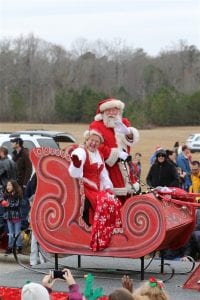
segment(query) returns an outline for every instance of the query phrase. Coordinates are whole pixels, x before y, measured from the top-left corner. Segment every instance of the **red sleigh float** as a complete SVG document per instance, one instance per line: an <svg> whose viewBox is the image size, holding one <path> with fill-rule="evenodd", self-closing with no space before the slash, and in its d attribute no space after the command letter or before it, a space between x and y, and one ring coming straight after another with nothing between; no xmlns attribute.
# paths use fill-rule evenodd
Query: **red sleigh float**
<svg viewBox="0 0 200 300"><path fill-rule="evenodd" d="M190 201L194 201L194 194L187 198L179 189L175 189L170 190L166 193L161 191L151 192L144 194L131 196L124 204L121 211L123 228L123 233L113 234L109 247L100 252L94 252L89 248L90 240L90 228L86 225L82 219L82 215L84 200L82 184L77 180L70 177L68 172L69 160L69 155L67 151L58 150L46 148L36 148L31 151L30 155L36 172L38 181L36 193L31 213L32 228L38 241L45 250L50 253L86 255L108 257L140 258L153 251L167 248L174 249L182 246L189 238L195 226L195 208Z"/></svg>

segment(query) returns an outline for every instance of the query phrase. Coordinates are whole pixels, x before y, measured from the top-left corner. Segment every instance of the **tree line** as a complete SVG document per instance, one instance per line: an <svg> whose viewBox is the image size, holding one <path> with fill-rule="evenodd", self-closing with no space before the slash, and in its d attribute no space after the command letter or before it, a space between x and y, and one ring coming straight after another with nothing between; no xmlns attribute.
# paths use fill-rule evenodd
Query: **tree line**
<svg viewBox="0 0 200 300"><path fill-rule="evenodd" d="M1 108L0 121L21 122L37 122L50 123L71 122L88 123L93 119L99 100L109 97L114 97L122 100L126 103L125 114L138 128L144 128L155 126L200 125L200 51L194 46L182 41L173 49L162 50L157 57L150 56L142 49L134 49L126 46L119 39L109 43L98 40L92 43L82 39L76 41L70 50L65 49L61 46L50 43L35 37L32 34L26 37L21 36L16 39L0 39L0 94Z"/></svg>

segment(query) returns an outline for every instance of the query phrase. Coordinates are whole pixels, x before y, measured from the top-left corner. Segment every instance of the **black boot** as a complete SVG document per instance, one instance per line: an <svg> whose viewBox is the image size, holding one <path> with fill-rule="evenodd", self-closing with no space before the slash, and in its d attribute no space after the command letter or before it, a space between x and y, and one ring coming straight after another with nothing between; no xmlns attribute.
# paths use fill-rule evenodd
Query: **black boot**
<svg viewBox="0 0 200 300"><path fill-rule="evenodd" d="M8 255L12 253L12 248L10 248L8 247L5 252L5 255Z"/></svg>

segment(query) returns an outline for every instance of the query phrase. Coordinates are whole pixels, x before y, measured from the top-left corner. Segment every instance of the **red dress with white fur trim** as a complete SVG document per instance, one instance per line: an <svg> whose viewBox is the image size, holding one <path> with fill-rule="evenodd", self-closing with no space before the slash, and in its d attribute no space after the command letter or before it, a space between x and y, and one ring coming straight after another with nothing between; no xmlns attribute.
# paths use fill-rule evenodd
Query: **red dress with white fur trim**
<svg viewBox="0 0 200 300"><path fill-rule="evenodd" d="M108 246L112 235L115 231L116 228L121 228L122 225L121 220L121 212L120 214L121 203L119 199L115 197L110 190L113 186L109 178L108 173L103 162L100 152L96 150L96 153L90 152L82 148L78 148L73 151L71 155L78 155L81 164L80 168L75 168L71 162L69 169L69 173L74 177L83 178L84 192L85 196L89 201L91 205L89 212L89 222L92 226L91 239L90 246L93 251L97 251L102 250ZM108 189L110 191L105 191Z"/></svg>

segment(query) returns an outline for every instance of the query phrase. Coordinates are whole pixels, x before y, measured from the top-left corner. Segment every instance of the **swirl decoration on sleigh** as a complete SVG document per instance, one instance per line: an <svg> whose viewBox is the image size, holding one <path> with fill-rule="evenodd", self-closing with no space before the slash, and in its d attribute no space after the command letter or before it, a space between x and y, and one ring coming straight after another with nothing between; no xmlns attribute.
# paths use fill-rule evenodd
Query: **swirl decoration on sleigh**
<svg viewBox="0 0 200 300"><path fill-rule="evenodd" d="M195 206L199 205L194 203L196 195L183 194L179 189L172 189L165 192L157 190L144 194L132 196L126 201L121 210L123 230L123 233L113 234L109 247L102 251L94 252L89 248L90 240L90 228L86 225L82 219L82 215L84 200L83 187L81 182L69 176L68 170L70 158L67 150L57 150L49 148L35 148L29 153L37 175L37 188L31 212L31 221L33 231L39 243L48 253L91 255L116 257L137 258L142 257L151 252L167 248L171 249L175 249L182 246L189 238L195 226Z"/></svg>

